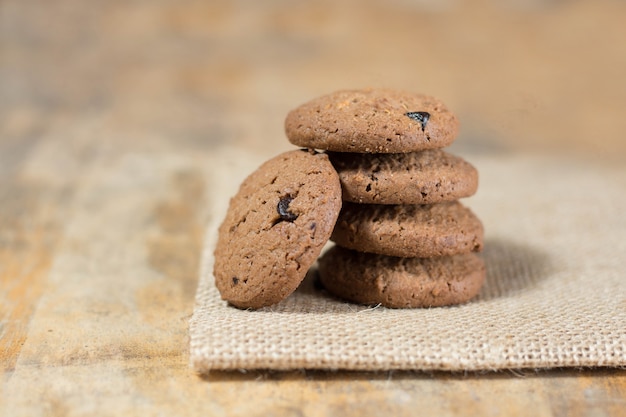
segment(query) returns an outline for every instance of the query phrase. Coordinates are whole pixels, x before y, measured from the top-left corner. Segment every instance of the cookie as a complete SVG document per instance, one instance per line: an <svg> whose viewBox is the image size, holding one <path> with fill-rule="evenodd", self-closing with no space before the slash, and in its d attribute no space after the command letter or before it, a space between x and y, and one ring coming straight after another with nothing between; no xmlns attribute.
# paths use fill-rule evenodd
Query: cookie
<svg viewBox="0 0 626 417"><path fill-rule="evenodd" d="M330 160L338 172L342 187L344 200L352 202L372 204L429 204L455 200L473 195L476 191L478 184L478 172L473 166L461 158L437 149L410 153L392 154L329 153Z"/></svg>
<svg viewBox="0 0 626 417"><path fill-rule="evenodd" d="M320 257L318 270L321 283L329 292L340 298L353 302L369 305L381 305L393 308L414 308L443 306L465 303L478 294L486 275L484 261L475 254L463 254L445 257L431 258L402 258L363 253L335 246Z"/></svg>
<svg viewBox="0 0 626 417"><path fill-rule="evenodd" d="M483 242L483 228L479 219L467 208L457 201L428 205L369 205L350 203L345 203L331 237L334 242L341 246L359 251L401 257L428 257L445 256L482 250Z"/></svg>
<svg viewBox="0 0 626 417"><path fill-rule="evenodd" d="M293 292L298 286L328 240L341 208L341 190L338 176L329 161L327 155L303 150L296 150L281 154L268 161L243 181L238 192L231 200L227 214L219 229L215 253L214 275L216 285L223 299L240 308L259 308L277 303Z"/></svg>
<svg viewBox="0 0 626 417"><path fill-rule="evenodd" d="M304 104L288 113L285 122L285 131L290 142L303 147L343 152L370 153L403 153L444 147L450 145L456 137L459 123L455 115L449 111L441 101L429 96L386 89L368 89L366 90L344 90L320 97Z"/></svg>

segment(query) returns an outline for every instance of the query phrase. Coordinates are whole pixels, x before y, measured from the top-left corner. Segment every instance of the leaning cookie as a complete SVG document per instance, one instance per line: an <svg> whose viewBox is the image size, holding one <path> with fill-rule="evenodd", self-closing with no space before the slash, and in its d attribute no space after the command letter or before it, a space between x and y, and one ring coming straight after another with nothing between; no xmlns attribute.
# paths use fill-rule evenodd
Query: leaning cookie
<svg viewBox="0 0 626 417"><path fill-rule="evenodd" d="M223 299L240 308L259 308L277 303L293 292L301 282L329 238L341 207L341 190L338 176L329 161L327 155L303 150L296 150L284 153L266 162L243 182L238 192L231 200L229 209L219 230L215 253L214 275L216 285Z"/></svg>
<svg viewBox="0 0 626 417"><path fill-rule="evenodd" d="M285 121L285 131L290 142L299 146L341 152L372 153L403 153L445 147L451 144L457 136L459 122L456 117L441 101L429 96L386 89L368 89L339 91L310 101L291 111Z"/></svg>
<svg viewBox="0 0 626 417"><path fill-rule="evenodd" d="M484 261L475 254L462 254L448 257L430 258L401 258L363 253L335 246L325 253L319 260L319 274L322 285L332 294L347 301L369 305L381 305L393 308L414 308L453 305L464 303L476 296L484 282L486 276Z"/></svg>
<svg viewBox="0 0 626 417"><path fill-rule="evenodd" d="M471 196L476 192L478 184L478 172L472 165L461 158L438 149L418 152L391 154L366 154L333 152L329 153L331 162L338 172L342 187L344 200L357 203L376 204L432 204Z"/></svg>
<svg viewBox="0 0 626 417"><path fill-rule="evenodd" d="M428 257L445 256L483 250L483 227L479 219L467 208L457 201L428 205L369 205L350 203L345 203L331 237L334 242L341 246L359 251L401 257Z"/></svg>

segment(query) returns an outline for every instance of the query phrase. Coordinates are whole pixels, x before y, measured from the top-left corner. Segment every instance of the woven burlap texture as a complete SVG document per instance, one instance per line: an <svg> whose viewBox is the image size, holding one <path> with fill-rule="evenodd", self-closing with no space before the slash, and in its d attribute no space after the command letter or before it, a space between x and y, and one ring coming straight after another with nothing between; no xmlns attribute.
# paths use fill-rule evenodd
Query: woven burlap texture
<svg viewBox="0 0 626 417"><path fill-rule="evenodd" d="M236 369L453 370L495 370L499 369L604 366L626 366L626 215L626 169L601 167L573 160L527 155L465 156L479 169L481 180L478 194L464 201L482 220L486 229L484 257L487 267L486 283L478 298L462 306L426 309L400 310L362 306L339 301L313 285L313 269L297 291L278 305L256 311L243 311L229 306L221 300L213 282L213 250L217 228L222 220L230 198L236 191L243 176L264 161L243 151L226 153L215 160L215 178L211 178L213 201L211 219L208 227L194 314L190 322L190 361L196 372Z"/></svg>

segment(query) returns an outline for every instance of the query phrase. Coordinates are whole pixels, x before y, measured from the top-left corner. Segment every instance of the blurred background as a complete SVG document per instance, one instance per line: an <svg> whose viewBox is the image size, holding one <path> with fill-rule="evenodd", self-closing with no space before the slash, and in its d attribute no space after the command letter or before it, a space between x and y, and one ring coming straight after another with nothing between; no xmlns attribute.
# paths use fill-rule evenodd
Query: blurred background
<svg viewBox="0 0 626 417"><path fill-rule="evenodd" d="M289 147L283 132L284 117L290 109L314 97L341 88L390 87L431 94L443 99L460 117L462 126L456 149L500 152L510 150L574 153L620 162L626 155L626 2L622 0L577 1L571 0L364 0L360 1L246 0L91 0L1 0L0 5L0 152L20 158L38 141L50 137L90 136L96 149L114 148L121 141L125 146L212 149L229 144L274 153Z"/></svg>

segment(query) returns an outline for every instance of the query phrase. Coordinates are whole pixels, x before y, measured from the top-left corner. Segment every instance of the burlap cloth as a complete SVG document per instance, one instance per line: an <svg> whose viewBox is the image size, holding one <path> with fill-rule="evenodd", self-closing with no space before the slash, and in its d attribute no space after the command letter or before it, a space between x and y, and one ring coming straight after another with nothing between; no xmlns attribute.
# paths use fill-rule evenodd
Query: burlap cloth
<svg viewBox="0 0 626 417"><path fill-rule="evenodd" d="M313 270L297 291L278 305L257 311L243 311L227 306L214 287L212 274L215 231L222 219L230 197L235 193L243 177L263 162L262 158L240 151L221 153L215 160L211 192L214 197L213 211L208 229L195 308L190 324L190 361L196 371L263 368L280 370L303 368L361 370L491 370L509 368L583 367L592 366L614 367L626 365L626 168L607 168L572 160L526 155L467 156L479 170L481 180L478 194L464 201L482 219L486 229L484 257L487 267L487 282L478 298L466 305L444 308L401 310L360 306L339 301L313 286Z"/></svg>

